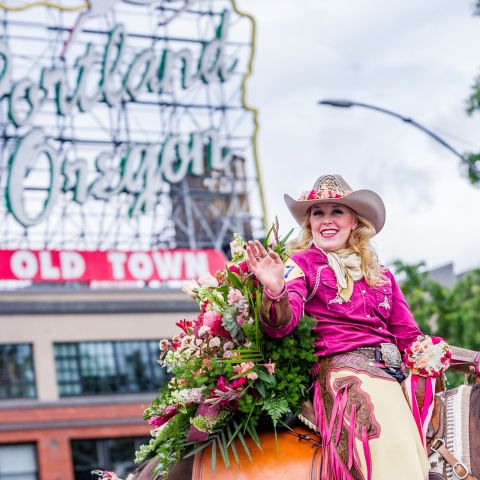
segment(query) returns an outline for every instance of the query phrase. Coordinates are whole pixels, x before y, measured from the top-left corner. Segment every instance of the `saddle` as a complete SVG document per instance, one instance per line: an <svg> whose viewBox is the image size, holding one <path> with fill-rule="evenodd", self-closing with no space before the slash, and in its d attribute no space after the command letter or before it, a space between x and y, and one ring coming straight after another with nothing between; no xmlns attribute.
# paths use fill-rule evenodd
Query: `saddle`
<svg viewBox="0 0 480 480"><path fill-rule="evenodd" d="M254 478L261 478L265 480L276 480L280 478L305 479L317 479L320 466L321 450L319 440L304 428L296 426L294 429L280 432L275 436L274 432L263 432L258 434L262 451L250 437L245 438L251 457L249 457L242 446L238 445L236 449L240 466L236 462L234 458L230 458L230 465L226 467L221 457L216 459L216 467L214 472L212 469L212 448L206 448L199 453L195 455L193 466L192 480L221 480L227 478L231 480L250 480Z"/></svg>

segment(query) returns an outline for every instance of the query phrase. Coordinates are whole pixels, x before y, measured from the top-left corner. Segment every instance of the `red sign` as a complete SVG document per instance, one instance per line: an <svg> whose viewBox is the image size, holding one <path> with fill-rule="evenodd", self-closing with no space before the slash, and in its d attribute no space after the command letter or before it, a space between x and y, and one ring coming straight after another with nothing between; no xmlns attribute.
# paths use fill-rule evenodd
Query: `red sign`
<svg viewBox="0 0 480 480"><path fill-rule="evenodd" d="M137 251L96 251L44 250L0 250L0 279L9 280L30 280L36 282L53 282L76 281L80 282L103 281L161 281L186 280L199 277L209 272L213 274L216 270L224 268L226 258L222 253L212 249L189 250L185 249L174 249L172 250Z"/></svg>

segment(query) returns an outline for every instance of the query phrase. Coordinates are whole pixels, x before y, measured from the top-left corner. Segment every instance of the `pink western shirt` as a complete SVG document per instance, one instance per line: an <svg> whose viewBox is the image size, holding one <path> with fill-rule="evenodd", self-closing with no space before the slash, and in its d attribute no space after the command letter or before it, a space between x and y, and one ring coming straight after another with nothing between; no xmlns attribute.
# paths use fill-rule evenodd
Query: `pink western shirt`
<svg viewBox="0 0 480 480"><path fill-rule="evenodd" d="M316 354L321 357L352 350L361 347L376 346L384 342L396 344L401 351L408 347L421 333L413 317L401 291L390 271L386 271L387 283L375 288L368 285L365 279L355 282L352 296L348 302L343 302L337 295L337 285L333 270L329 267L326 255L313 245L308 250L296 253L286 265L285 279L292 316L288 323L281 327L276 327L263 323L263 327L267 334L276 338L288 335L295 327L303 314L317 319L317 323L314 327ZM274 325L276 320L274 303L271 310L270 321Z"/></svg>

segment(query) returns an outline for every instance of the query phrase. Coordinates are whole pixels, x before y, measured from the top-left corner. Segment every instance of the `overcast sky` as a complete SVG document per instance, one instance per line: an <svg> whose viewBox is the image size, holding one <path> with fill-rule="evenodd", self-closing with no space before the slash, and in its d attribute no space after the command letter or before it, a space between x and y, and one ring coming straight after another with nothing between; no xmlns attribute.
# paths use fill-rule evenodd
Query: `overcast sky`
<svg viewBox="0 0 480 480"><path fill-rule="evenodd" d="M480 151L480 113L469 118L464 111L474 78L480 73L480 17L473 17L473 0L336 0L304 0L300 2L271 0L239 0L239 7L255 15L258 30L254 74L248 85L248 100L260 111L259 151L268 211L271 220L276 213L285 232L295 225L283 201L284 192L296 197L304 190L310 189L318 175L339 172L355 189L368 188L380 193L388 210L386 226L374 241L383 264L398 258L408 262L425 261L431 269L453 261L456 272L480 266L480 233L479 222L480 188L471 186L461 174L458 158L420 131L389 116L360 108L347 110L317 106L317 100L324 98L345 98L381 106L403 114L432 129L460 151Z"/></svg>

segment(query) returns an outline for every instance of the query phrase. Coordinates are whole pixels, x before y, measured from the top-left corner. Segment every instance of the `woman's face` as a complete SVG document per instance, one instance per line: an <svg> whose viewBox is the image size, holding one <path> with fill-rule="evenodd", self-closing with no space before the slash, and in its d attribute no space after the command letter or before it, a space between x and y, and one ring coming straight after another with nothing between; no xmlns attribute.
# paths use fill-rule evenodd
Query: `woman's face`
<svg viewBox="0 0 480 480"><path fill-rule="evenodd" d="M327 251L336 251L340 249L346 248L348 239L350 234L358 225L358 221L353 211L348 207L333 203L322 203L311 208L310 215L310 220L312 235L315 245L320 248Z"/></svg>

